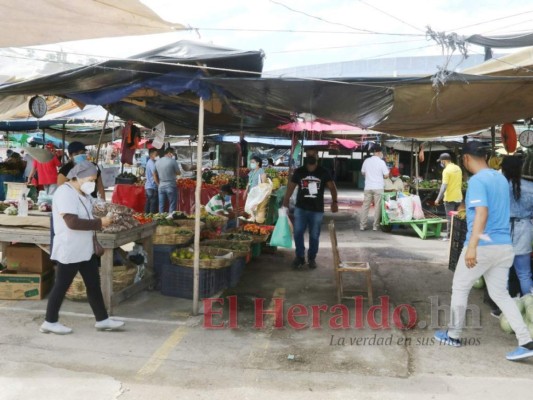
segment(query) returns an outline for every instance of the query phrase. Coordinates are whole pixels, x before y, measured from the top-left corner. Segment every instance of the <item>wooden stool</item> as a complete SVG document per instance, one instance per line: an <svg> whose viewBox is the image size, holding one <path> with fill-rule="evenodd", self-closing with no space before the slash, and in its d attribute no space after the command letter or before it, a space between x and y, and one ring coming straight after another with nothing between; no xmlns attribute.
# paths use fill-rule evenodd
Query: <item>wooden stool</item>
<svg viewBox="0 0 533 400"><path fill-rule="evenodd" d="M371 277L371 271L369 263L358 261L342 261L339 254L338 248L338 244L334 221L332 220L329 224L329 229L333 258L333 262L336 286L337 288L337 301L340 303L342 299L351 299L353 297L343 296L343 284L342 273L364 273L366 276L366 290L368 297L369 305L373 305L373 291Z"/></svg>

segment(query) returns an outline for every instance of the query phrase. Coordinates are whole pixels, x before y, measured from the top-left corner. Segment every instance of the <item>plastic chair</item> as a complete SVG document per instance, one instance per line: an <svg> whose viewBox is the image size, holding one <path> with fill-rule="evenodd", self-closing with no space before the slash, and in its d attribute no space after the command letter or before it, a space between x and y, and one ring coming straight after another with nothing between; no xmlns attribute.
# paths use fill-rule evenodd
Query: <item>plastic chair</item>
<svg viewBox="0 0 533 400"><path fill-rule="evenodd" d="M368 262L356 261L342 261L338 249L338 244L334 221L330 221L329 228L333 258L333 262L336 286L337 288L337 301L340 303L342 299L350 299L354 297L344 296L343 277L343 273L357 273L366 275L366 290L355 290L358 292L366 292L368 300L370 305L373 304L373 290L371 276L371 269Z"/></svg>

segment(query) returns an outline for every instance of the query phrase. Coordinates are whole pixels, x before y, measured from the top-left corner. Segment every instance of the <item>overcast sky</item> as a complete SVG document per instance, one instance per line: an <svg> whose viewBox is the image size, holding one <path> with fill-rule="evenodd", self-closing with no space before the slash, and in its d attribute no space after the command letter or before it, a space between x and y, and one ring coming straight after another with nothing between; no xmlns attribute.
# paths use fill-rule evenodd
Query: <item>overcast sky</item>
<svg viewBox="0 0 533 400"><path fill-rule="evenodd" d="M265 71L296 66L362 59L439 54L441 49L425 37L425 27L429 25L436 31L456 32L463 35L478 34L492 35L522 32L533 27L533 4L523 0L403 0L216 0L177 1L173 0L140 0L166 20L197 28L197 31L179 32L168 34L64 43L60 47L65 51L108 57L127 56L183 39L196 40L244 50L264 50L266 54ZM471 45L470 52L482 53L483 49ZM316 31L322 33L306 33L302 31Z"/></svg>

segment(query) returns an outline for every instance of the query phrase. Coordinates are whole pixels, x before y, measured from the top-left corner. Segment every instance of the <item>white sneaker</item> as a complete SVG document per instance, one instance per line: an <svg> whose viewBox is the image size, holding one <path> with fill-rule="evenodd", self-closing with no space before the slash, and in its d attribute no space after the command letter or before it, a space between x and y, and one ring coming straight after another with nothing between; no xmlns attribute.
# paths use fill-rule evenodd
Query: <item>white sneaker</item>
<svg viewBox="0 0 533 400"><path fill-rule="evenodd" d="M108 318L108 319L101 321L95 323L95 328L98 330L108 330L110 331L119 329L124 326L124 322L115 320Z"/></svg>
<svg viewBox="0 0 533 400"><path fill-rule="evenodd" d="M373 227L373 231L378 231L378 228L377 227Z"/></svg>
<svg viewBox="0 0 533 400"><path fill-rule="evenodd" d="M39 330L43 333L52 333L60 335L64 335L72 333L72 329L65 326L58 322L54 323L52 323L45 321L41 326Z"/></svg>

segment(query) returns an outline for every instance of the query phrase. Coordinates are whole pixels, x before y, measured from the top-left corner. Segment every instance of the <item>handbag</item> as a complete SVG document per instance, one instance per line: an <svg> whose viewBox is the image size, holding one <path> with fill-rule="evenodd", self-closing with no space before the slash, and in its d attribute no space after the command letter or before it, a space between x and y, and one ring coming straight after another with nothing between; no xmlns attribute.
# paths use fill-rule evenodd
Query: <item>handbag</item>
<svg viewBox="0 0 533 400"><path fill-rule="evenodd" d="M102 245L98 242L97 238L96 233L97 232L93 231L93 250L94 254L98 257L102 257L104 254L105 250ZM86 212L90 220L91 216L87 208L81 199L80 197L79 200Z"/></svg>
<svg viewBox="0 0 533 400"><path fill-rule="evenodd" d="M97 239L96 232L93 232L93 241L94 253L97 257L101 257L104 255L105 251L105 250L101 244L99 243Z"/></svg>

